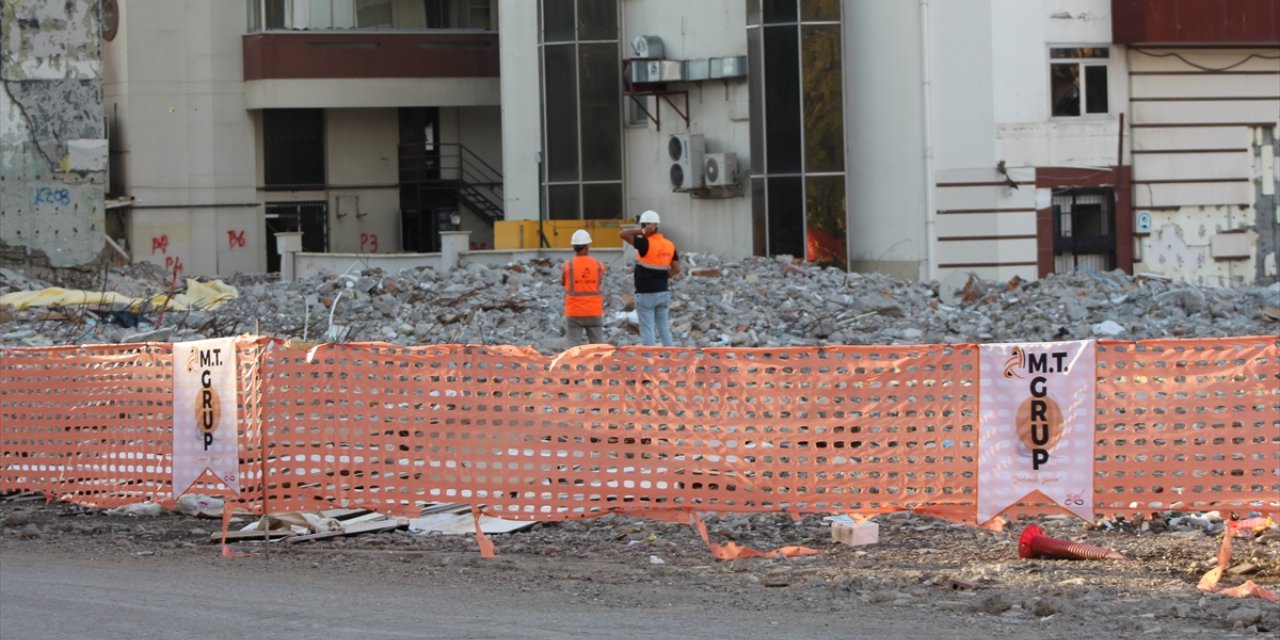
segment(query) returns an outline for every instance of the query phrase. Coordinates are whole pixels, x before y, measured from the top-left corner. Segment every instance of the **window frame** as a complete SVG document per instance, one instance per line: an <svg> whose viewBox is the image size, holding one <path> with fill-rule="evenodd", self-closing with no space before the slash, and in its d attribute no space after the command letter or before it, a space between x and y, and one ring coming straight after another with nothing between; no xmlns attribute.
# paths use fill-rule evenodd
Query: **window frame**
<svg viewBox="0 0 1280 640"><path fill-rule="evenodd" d="M1112 59L1111 54L1113 47L1108 44L1051 44L1048 48L1048 57L1046 69L1047 91L1050 120L1106 119L1113 116L1111 88L1112 74L1110 67ZM1079 111L1078 115L1059 115L1055 113L1054 84L1053 68L1058 65L1074 65L1076 69L1076 77L1079 88L1078 103ZM1103 112L1088 112L1089 95L1087 69L1100 67L1105 70L1105 77L1107 110ZM1083 49L1100 49L1107 53L1105 57L1070 57L1058 56L1054 53L1064 49L1068 50Z"/></svg>

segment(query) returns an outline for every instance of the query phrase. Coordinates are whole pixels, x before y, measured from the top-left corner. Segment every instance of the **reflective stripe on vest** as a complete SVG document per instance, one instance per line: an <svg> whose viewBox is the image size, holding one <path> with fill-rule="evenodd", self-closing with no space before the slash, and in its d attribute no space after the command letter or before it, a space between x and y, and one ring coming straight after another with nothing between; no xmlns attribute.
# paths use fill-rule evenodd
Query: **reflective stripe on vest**
<svg viewBox="0 0 1280 640"><path fill-rule="evenodd" d="M637 255L636 264L649 269L668 272L675 253L675 244L659 233L655 233L648 237L648 249L644 256Z"/></svg>
<svg viewBox="0 0 1280 640"><path fill-rule="evenodd" d="M597 260L588 256L577 256L564 263L563 278L565 286L565 315L573 317L594 317L603 315L603 296L600 289L600 283L604 270L603 265Z"/></svg>

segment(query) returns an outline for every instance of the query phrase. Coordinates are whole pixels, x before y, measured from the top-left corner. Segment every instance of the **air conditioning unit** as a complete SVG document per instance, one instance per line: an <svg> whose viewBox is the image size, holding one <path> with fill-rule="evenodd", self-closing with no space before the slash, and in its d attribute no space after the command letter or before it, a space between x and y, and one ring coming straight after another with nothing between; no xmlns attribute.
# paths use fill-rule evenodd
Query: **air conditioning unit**
<svg viewBox="0 0 1280 640"><path fill-rule="evenodd" d="M704 139L702 134L682 133L671 135L668 142L669 167L668 173L673 191L686 191L702 187L703 183L704 153Z"/></svg>
<svg viewBox="0 0 1280 640"><path fill-rule="evenodd" d="M736 153L713 153L705 155L704 172L706 186L715 186L719 187L736 185L738 181L738 162Z"/></svg>

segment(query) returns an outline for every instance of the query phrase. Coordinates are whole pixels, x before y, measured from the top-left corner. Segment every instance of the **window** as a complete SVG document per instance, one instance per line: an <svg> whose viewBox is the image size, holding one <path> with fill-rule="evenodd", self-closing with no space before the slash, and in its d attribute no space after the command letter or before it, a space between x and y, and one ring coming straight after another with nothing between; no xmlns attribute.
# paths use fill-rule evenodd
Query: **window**
<svg viewBox="0 0 1280 640"><path fill-rule="evenodd" d="M847 264L847 248L841 3L837 0L746 0L751 122L751 176L753 251L761 255L787 254L823 264L844 268Z"/></svg>
<svg viewBox="0 0 1280 640"><path fill-rule="evenodd" d="M1109 113L1107 69L1110 48L1102 47L1084 48L1050 48L1050 63L1052 115L1056 117L1074 117L1105 114Z"/></svg>
<svg viewBox="0 0 1280 640"><path fill-rule="evenodd" d="M632 96L627 99L627 125L631 127L647 127L649 122L650 114L654 113L653 103L650 96L644 95Z"/></svg>
<svg viewBox="0 0 1280 640"><path fill-rule="evenodd" d="M245 0L247 5L247 24L249 34L267 30L342 30L355 29L378 30L461 29L495 29L496 5L493 0Z"/></svg>
<svg viewBox="0 0 1280 640"><path fill-rule="evenodd" d="M543 88L544 194L547 217L551 219L616 218L623 214L622 162L621 143L624 112L631 123L636 121L635 109L623 111L617 0L543 0L540 4Z"/></svg>
<svg viewBox="0 0 1280 640"><path fill-rule="evenodd" d="M324 121L322 109L267 109L262 112L264 179L266 187L293 188L320 187L325 184L325 170Z"/></svg>

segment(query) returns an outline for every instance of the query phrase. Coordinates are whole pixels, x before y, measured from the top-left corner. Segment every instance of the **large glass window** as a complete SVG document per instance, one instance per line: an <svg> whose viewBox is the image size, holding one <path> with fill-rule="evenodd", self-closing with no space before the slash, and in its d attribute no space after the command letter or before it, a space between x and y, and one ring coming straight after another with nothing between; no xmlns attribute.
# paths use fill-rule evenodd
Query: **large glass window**
<svg viewBox="0 0 1280 640"><path fill-rule="evenodd" d="M805 173L840 171L844 169L844 148L841 52L840 25L803 26L803 80Z"/></svg>
<svg viewBox="0 0 1280 640"><path fill-rule="evenodd" d="M581 62L579 72L581 83L581 126L582 140L590 142L582 147L582 180L616 180L621 174L621 131L619 126L621 106L619 102L620 70L616 43L579 44Z"/></svg>
<svg viewBox="0 0 1280 640"><path fill-rule="evenodd" d="M622 208L622 183L587 183L582 185L583 217L589 219L613 219L625 217Z"/></svg>
<svg viewBox="0 0 1280 640"><path fill-rule="evenodd" d="M545 84L547 179L552 182L573 181L579 178L578 165L578 117L576 44L558 44L543 46Z"/></svg>
<svg viewBox="0 0 1280 640"><path fill-rule="evenodd" d="M840 5L839 0L801 0L801 7L802 20L807 22L826 21L838 22L840 19Z"/></svg>
<svg viewBox="0 0 1280 640"><path fill-rule="evenodd" d="M322 187L325 183L325 154L323 109L267 109L262 111L264 176L265 186L283 188L307 188Z"/></svg>
<svg viewBox="0 0 1280 640"><path fill-rule="evenodd" d="M552 185L548 187L548 219L578 219L582 218L579 202L579 184L568 184L566 185Z"/></svg>
<svg viewBox="0 0 1280 640"><path fill-rule="evenodd" d="M747 35L751 118L753 247L756 254L804 256L809 261L842 267L847 267L842 31L839 0L746 0L748 21Z"/></svg>
<svg viewBox="0 0 1280 640"><path fill-rule="evenodd" d="M579 0L578 5L577 25L578 39L586 41L603 40L618 40L617 9L616 0Z"/></svg>
<svg viewBox="0 0 1280 640"><path fill-rule="evenodd" d="M621 154L623 121L617 0L541 0L543 87L544 181L547 215L552 219L615 218L623 215L622 160Z"/></svg>
<svg viewBox="0 0 1280 640"><path fill-rule="evenodd" d="M847 240L845 216L845 183L843 174L830 176L807 177L805 186L806 214L805 234L807 261L844 268L847 263Z"/></svg>
<svg viewBox="0 0 1280 640"><path fill-rule="evenodd" d="M543 0L542 10L543 38L544 43L565 42L573 42L575 32L575 0Z"/></svg>
<svg viewBox="0 0 1280 640"><path fill-rule="evenodd" d="M794 25L764 27L764 45L765 49L764 74L768 89L765 96L766 156L768 174L787 173L797 173L801 171L801 152L800 85L798 39L799 33Z"/></svg>
<svg viewBox="0 0 1280 640"><path fill-rule="evenodd" d="M774 255L785 254L799 257L804 255L804 202L802 177L771 177L767 179L768 233L769 252Z"/></svg>

